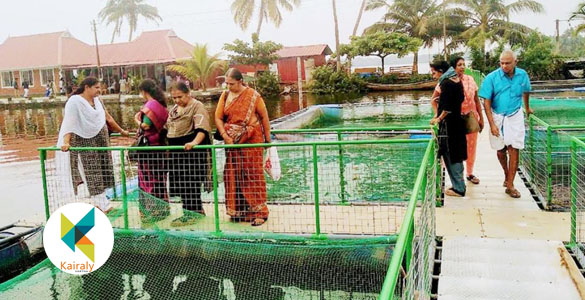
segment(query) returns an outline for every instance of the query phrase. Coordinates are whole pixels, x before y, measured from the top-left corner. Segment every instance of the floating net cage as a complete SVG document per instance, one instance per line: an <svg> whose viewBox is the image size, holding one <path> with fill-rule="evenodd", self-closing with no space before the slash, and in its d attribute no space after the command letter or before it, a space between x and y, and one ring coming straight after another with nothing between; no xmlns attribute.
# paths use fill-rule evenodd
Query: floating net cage
<svg viewBox="0 0 585 300"><path fill-rule="evenodd" d="M575 99L557 99L553 100L532 100L532 104L536 111L536 116L532 115L526 121L526 133L525 150L521 152L521 168L535 194L544 208L552 210L569 210L571 205L570 200L570 185L571 157L570 150L572 137L585 137L585 100Z"/></svg>
<svg viewBox="0 0 585 300"><path fill-rule="evenodd" d="M273 181L263 170L263 147L256 145L206 145L185 153L180 147L90 147L72 148L68 163L82 165L82 173L63 178L62 158L55 148L43 148L41 154L47 216L69 202L84 202L99 206L105 202L114 208L107 214L115 228L115 242L112 256L100 270L83 276L73 276L62 272L46 260L17 277L0 285L0 298L147 299L378 299L383 288L391 291L388 297L429 299L431 295L431 278L435 244L434 213L440 181L435 147L427 127L275 130L272 146L278 150L282 178ZM398 247L400 260L393 269L391 263L396 245L401 240ZM258 218L266 220L262 226L250 226ZM384 284L386 277L394 278Z"/></svg>

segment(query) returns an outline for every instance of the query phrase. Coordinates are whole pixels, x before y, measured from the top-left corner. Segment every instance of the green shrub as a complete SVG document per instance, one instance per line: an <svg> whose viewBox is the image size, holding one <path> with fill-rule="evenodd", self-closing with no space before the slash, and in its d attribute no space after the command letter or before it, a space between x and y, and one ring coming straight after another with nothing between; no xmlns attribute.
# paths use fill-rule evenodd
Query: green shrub
<svg viewBox="0 0 585 300"><path fill-rule="evenodd" d="M432 76L429 74L412 74L408 80L409 83L425 82L426 81L432 80Z"/></svg>
<svg viewBox="0 0 585 300"><path fill-rule="evenodd" d="M357 75L348 75L343 71L336 72L333 68L326 66L321 66L312 71L312 80L308 87L313 93L320 94L349 93L360 93L366 91L366 82Z"/></svg>
<svg viewBox="0 0 585 300"><path fill-rule="evenodd" d="M280 85L280 78L276 75L270 72L266 71L267 72L262 72L257 75L254 81L255 88L261 95L266 96L272 96L280 94L281 90Z"/></svg>

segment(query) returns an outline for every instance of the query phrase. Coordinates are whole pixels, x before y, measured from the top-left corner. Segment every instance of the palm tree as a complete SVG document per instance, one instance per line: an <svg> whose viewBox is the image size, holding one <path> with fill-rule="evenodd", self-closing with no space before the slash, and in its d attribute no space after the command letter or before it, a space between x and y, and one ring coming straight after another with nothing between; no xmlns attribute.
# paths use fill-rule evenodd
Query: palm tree
<svg viewBox="0 0 585 300"><path fill-rule="evenodd" d="M570 20L579 20L583 21L583 23L578 25L575 29L575 33L577 34L582 31L585 31L585 2L579 4L576 10L577 11L574 11L569 19Z"/></svg>
<svg viewBox="0 0 585 300"><path fill-rule="evenodd" d="M177 64L169 65L166 69L180 74L187 78L192 82L200 81L203 91L206 91L206 83L215 72L219 70L223 70L225 67L225 62L219 59L220 54L209 55L207 45L205 44L196 44L191 54L191 58L185 60L177 61Z"/></svg>
<svg viewBox="0 0 585 300"><path fill-rule="evenodd" d="M158 21L162 21L162 19L158 13L158 9L155 7L144 3L144 0L108 0L106 6L100 11L98 15L102 22L106 22L107 25L114 23L115 25L114 31L112 37L112 43L115 36L120 34L121 28L124 20L128 21L129 29L129 37L128 41L132 41L132 35L136 30L139 17L143 17L147 20Z"/></svg>
<svg viewBox="0 0 585 300"><path fill-rule="evenodd" d="M400 32L422 40L425 47L431 47L437 35L431 33L437 31L432 29L439 26L442 19L442 6L438 4L436 0L395 0L391 5L389 1L381 0L369 0L365 10L374 10L384 8L388 11L384 16L383 20L367 28L365 32L374 32L380 30ZM414 54L412 73L418 73L418 50Z"/></svg>
<svg viewBox="0 0 585 300"><path fill-rule="evenodd" d="M485 54L486 42L506 41L512 44L516 44L524 40L528 34L532 31L529 27L509 21L510 14L526 11L537 13L542 13L544 10L543 6L537 1L531 0L518 0L508 4L503 0L447 0L447 2L457 5L455 10L457 14L465 19L468 27L469 28L462 33L462 37L468 41L467 44L473 48L479 49L485 58Z"/></svg>
<svg viewBox="0 0 585 300"><path fill-rule="evenodd" d="M231 6L231 8L234 18L235 23L239 25L244 30L246 30L251 22L254 14L258 13L258 23L256 31L256 34L259 34L264 20L272 22L277 28L282 21L281 8L285 9L287 11L293 11L294 6L299 7L301 0L235 0L234 1ZM258 11L256 13L256 7L259 7ZM258 1L260 5L256 5Z"/></svg>
<svg viewBox="0 0 585 300"><path fill-rule="evenodd" d="M353 30L352 36L356 36L360 21L367 2L367 0L362 0L362 4L361 4L357 19Z"/></svg>
<svg viewBox="0 0 585 300"><path fill-rule="evenodd" d="M335 51L336 57L336 70L339 71L341 70L341 62L339 52L340 48L339 41L339 36L338 21L336 7L336 1L332 0L332 7L334 19L335 27L336 48L336 53Z"/></svg>

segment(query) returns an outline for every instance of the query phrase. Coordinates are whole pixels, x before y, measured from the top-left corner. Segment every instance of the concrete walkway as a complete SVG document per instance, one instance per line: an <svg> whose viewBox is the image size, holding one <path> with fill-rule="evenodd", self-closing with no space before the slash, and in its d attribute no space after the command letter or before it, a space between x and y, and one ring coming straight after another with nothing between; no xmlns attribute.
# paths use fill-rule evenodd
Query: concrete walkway
<svg viewBox="0 0 585 300"><path fill-rule="evenodd" d="M580 299L576 289L566 269L560 265L560 258L557 248L563 246L561 241L568 241L570 234L570 213L548 212L540 210L520 178L516 176L515 185L522 195L520 199L514 199L505 194L503 185L504 176L496 156L496 152L490 148L487 127L479 138L476 164L474 173L482 182L478 185L467 182L467 196L462 198L446 198L444 207L437 209L437 235L444 237L441 270L438 293L439 299ZM446 187L451 186L447 179Z"/></svg>

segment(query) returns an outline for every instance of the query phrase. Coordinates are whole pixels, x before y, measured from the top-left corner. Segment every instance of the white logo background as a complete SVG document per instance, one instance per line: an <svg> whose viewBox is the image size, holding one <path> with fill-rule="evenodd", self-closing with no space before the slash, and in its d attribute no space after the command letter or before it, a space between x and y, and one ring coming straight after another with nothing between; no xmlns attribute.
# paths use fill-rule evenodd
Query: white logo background
<svg viewBox="0 0 585 300"><path fill-rule="evenodd" d="M60 208L51 215L44 229L43 236L43 242L46 254L50 260L56 267L65 272L76 275L83 275L95 271L105 263L109 257L113 249L114 239L113 229L109 220L102 211L89 204L83 203L71 203ZM95 262L92 262L81 250L76 247L74 253L61 239L61 213L75 225L93 208L95 208L95 225L85 236L95 245ZM67 267L67 264L80 264L93 265L92 270L80 271L79 268L73 270L61 269L63 261Z"/></svg>

